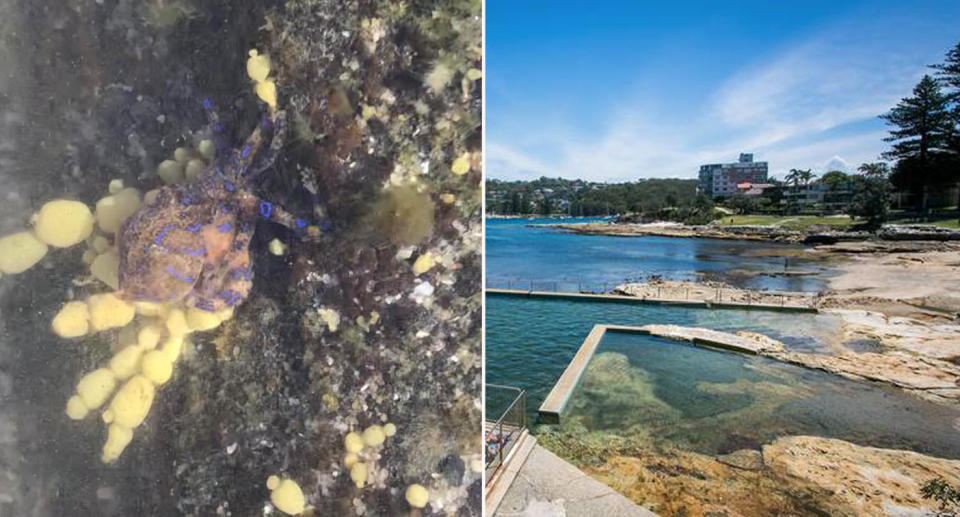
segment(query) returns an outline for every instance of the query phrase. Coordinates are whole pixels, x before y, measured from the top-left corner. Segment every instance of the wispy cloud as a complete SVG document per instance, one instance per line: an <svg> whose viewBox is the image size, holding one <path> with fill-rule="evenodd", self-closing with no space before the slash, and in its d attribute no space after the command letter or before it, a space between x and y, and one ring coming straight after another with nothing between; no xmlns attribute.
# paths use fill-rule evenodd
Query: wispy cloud
<svg viewBox="0 0 960 517"><path fill-rule="evenodd" d="M771 173L781 173L790 168L812 168L822 172L835 157L852 164L874 160L885 147L883 125L875 118L908 94L929 63L937 59L942 51L933 52L905 41L910 35L893 36L880 24L866 26L864 21L857 30L825 31L773 55L764 62L751 63L732 73L707 97L695 116L681 117L649 110L650 98L623 104L607 114L599 132L578 132L563 124L519 136L488 133L487 170L490 177L519 179L546 176L580 177L601 181L618 181L657 176L694 177L700 164L732 160L740 152L756 152L758 158L771 162Z"/></svg>
<svg viewBox="0 0 960 517"><path fill-rule="evenodd" d="M542 176L551 176L556 174L555 168L523 152L504 144L491 142L487 145L484 153L487 171L504 171L503 177L518 178L536 178ZM502 177L495 174L491 174L495 177Z"/></svg>
<svg viewBox="0 0 960 517"><path fill-rule="evenodd" d="M848 164L845 172L851 172L861 163L878 160L878 147L882 147L882 140L887 133L880 130L860 133L842 137L827 138L795 145L789 144L778 144L767 149L762 154L770 163L771 175L782 176L791 168L809 168L819 174L835 169L845 170L837 162Z"/></svg>
<svg viewBox="0 0 960 517"><path fill-rule="evenodd" d="M733 75L718 91L713 102L714 111L722 122L732 128L750 128L757 133L768 135L767 143L829 130L845 124L872 118L886 111L907 93L925 71L927 54L918 50L903 49L876 32L864 29L855 42L844 34L819 36L786 51L772 62L754 67L747 67Z"/></svg>

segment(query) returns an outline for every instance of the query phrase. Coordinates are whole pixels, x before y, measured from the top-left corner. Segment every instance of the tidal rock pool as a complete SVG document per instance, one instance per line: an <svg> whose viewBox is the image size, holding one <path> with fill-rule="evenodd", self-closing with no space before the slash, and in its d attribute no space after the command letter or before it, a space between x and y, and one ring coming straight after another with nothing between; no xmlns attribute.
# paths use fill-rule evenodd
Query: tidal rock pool
<svg viewBox="0 0 960 517"><path fill-rule="evenodd" d="M936 477L956 482L960 455L960 408L931 402L890 386L850 380L766 358L701 347L645 335L607 332L568 402L559 425L540 425L535 429L540 443L625 495L663 515L802 515L806 516L839 515L921 514L934 509L935 503L922 499L920 487Z"/></svg>

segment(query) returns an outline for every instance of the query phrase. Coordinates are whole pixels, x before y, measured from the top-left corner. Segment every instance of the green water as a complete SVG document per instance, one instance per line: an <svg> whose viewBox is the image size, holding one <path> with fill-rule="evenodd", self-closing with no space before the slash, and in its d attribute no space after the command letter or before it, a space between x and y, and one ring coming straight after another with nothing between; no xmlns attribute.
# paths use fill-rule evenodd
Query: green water
<svg viewBox="0 0 960 517"><path fill-rule="evenodd" d="M768 311L712 310L614 302L607 303L554 299L543 299L487 294L486 299L486 382L520 387L528 391L527 414L533 419L539 406L576 352L594 324L642 325L655 323L705 327L720 330L753 330L781 340L794 350L823 351L825 340L838 329L838 320L832 315L784 313ZM488 415L497 409L488 405Z"/></svg>
<svg viewBox="0 0 960 517"><path fill-rule="evenodd" d="M579 384L570 399L562 419L563 428L621 436L644 434L703 454L725 454L742 448L756 448L781 436L804 434L840 438L862 445L911 450L948 458L960 458L960 410L921 400L901 390L877 384L851 381L823 372L811 370L764 358L710 349L656 337L626 333L610 332L606 333Z"/></svg>

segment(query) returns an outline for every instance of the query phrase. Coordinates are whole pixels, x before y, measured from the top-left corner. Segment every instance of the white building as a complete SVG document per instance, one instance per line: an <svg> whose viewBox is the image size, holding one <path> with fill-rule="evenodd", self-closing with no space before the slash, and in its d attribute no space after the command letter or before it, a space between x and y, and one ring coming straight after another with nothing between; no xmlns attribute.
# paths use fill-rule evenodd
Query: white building
<svg viewBox="0 0 960 517"><path fill-rule="evenodd" d="M727 197L740 193L737 187L738 184L746 183L755 184L767 184L768 162L753 162L753 153L741 153L738 161L734 163L713 164L701 165L699 172L699 182L698 191L711 197Z"/></svg>

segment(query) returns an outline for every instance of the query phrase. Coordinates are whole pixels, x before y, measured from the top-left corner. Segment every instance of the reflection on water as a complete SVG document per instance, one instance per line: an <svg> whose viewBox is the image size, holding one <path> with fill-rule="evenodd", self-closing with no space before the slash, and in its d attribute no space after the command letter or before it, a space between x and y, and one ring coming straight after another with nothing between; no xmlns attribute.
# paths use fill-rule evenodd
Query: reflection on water
<svg viewBox="0 0 960 517"><path fill-rule="evenodd" d="M765 358L703 348L661 338L608 331L569 402L563 420L564 427L621 436L648 434L682 448L709 455L726 454L742 448L756 448L781 436L812 435L842 439L862 445L911 450L948 458L960 458L960 437L953 425L960 416L960 410L928 402L887 386L852 381L819 371L813 371Z"/></svg>
<svg viewBox="0 0 960 517"><path fill-rule="evenodd" d="M671 279L684 280L706 279L723 281L739 287L793 291L820 291L825 285L823 266L798 256L803 249L801 245L728 240L658 237L619 237L575 234L541 227L528 227L527 224L557 222L552 220L490 219L486 226L486 256L488 278L533 281L543 284L551 282L588 282L593 283L616 282L656 275Z"/></svg>

